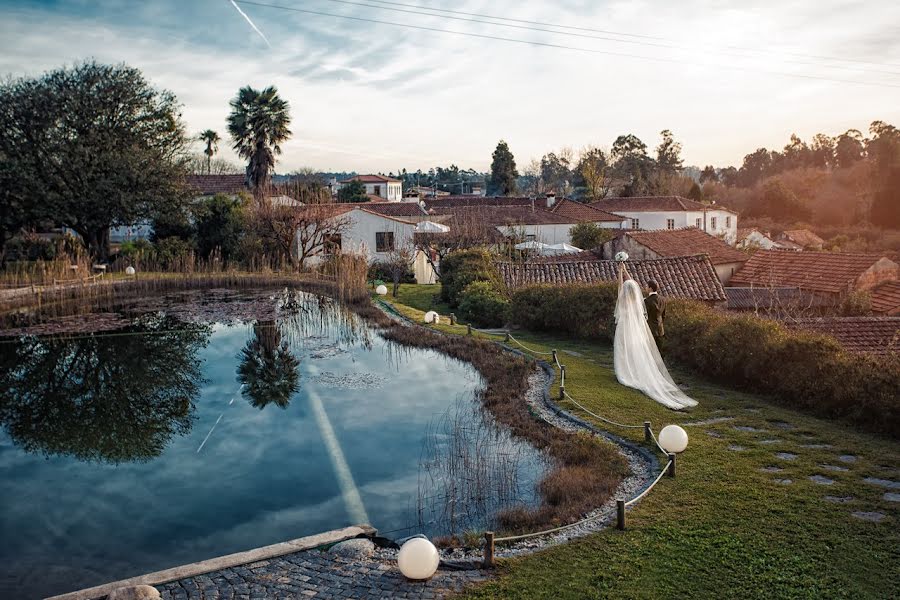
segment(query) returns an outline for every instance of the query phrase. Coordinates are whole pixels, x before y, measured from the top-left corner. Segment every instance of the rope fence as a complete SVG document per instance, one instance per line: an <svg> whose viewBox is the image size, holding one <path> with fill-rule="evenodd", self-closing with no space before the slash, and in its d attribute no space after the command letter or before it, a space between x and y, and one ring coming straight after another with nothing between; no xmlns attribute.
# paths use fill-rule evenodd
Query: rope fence
<svg viewBox="0 0 900 600"><path fill-rule="evenodd" d="M652 429L650 421L632 425L617 422L589 410L566 391L566 366L559 361L559 355L557 349L547 352L538 350L523 343L508 332L501 333L494 331L477 329L467 324L467 335L471 336L473 331L490 336L504 336L504 341L512 342L525 351L536 356L551 356L552 365L559 373L559 401L567 400L583 412L606 424L623 429L643 429L645 442L652 445L667 457L667 461L660 473L642 492L629 500L616 499L616 525L618 530L624 530L626 526L626 509L632 506L648 495L664 476L676 477L676 455L662 447ZM607 516L602 513L569 524L545 530L512 536L496 537L493 531L485 531L484 566L489 567L494 565L495 544L513 542L557 533L581 526ZM461 325L452 313L449 320L452 325Z"/></svg>

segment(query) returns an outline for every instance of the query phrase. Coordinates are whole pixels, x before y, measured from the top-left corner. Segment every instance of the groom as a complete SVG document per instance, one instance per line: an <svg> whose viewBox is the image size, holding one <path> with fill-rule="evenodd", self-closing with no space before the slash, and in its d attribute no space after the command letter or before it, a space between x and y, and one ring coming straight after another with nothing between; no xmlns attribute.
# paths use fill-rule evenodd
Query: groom
<svg viewBox="0 0 900 600"><path fill-rule="evenodd" d="M665 300L658 293L659 285L655 280L651 280L646 283L651 291L645 299L645 307L649 326L658 349L662 352L665 338L664 320L666 307Z"/></svg>

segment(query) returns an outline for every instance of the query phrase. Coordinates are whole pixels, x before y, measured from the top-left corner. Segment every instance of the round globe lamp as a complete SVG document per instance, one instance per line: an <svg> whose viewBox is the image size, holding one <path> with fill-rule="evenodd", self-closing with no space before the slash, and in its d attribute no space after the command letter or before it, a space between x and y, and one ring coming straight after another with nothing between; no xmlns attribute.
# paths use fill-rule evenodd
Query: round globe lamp
<svg viewBox="0 0 900 600"><path fill-rule="evenodd" d="M388 290L386 286L382 284L383 285L378 285L375 290L376 294L384 296L388 293Z"/></svg>
<svg viewBox="0 0 900 600"><path fill-rule="evenodd" d="M424 322L431 324L437 324L440 322L440 318L437 312L433 311L427 311L424 316Z"/></svg>
<svg viewBox="0 0 900 600"><path fill-rule="evenodd" d="M398 554L398 565L401 572L406 578L417 581L426 580L432 577L438 568L440 557L436 547L428 540L424 538L413 538L404 543Z"/></svg>
<svg viewBox="0 0 900 600"><path fill-rule="evenodd" d="M681 427L677 425L668 425L660 431L658 440L660 445L666 452L675 454L683 452L686 448L689 440L687 432Z"/></svg>
<svg viewBox="0 0 900 600"><path fill-rule="evenodd" d="M129 276L134 276L136 272L135 268L132 266L128 266L125 270L125 274Z"/></svg>

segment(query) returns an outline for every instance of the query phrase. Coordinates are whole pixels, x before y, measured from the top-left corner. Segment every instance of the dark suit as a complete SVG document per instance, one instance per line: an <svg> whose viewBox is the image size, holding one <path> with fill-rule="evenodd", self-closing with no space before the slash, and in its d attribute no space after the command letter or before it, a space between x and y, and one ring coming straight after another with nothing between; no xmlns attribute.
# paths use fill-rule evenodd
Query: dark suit
<svg viewBox="0 0 900 600"><path fill-rule="evenodd" d="M654 292L648 295L645 299L645 305L649 327L658 346L661 350L663 340L665 336L664 321L666 308L666 304L664 299Z"/></svg>

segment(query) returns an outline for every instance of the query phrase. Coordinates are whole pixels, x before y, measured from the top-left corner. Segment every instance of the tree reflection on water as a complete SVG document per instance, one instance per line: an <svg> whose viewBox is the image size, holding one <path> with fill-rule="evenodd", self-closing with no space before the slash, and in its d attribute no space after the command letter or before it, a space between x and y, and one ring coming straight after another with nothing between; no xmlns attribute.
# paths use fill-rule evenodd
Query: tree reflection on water
<svg viewBox="0 0 900 600"><path fill-rule="evenodd" d="M203 381L198 351L207 344L211 331L210 326L184 323L161 315L146 315L124 329L96 335L66 335L50 338L28 337L0 343L0 422L15 443L27 451L48 456L69 455L81 460L114 463L147 461L161 454L173 435L184 435L191 430L195 401Z"/></svg>
<svg viewBox="0 0 900 600"><path fill-rule="evenodd" d="M237 375L238 381L243 385L242 393L254 407L262 409L272 403L283 409L289 405L291 397L299 390L299 375L297 371L300 362L291 352L286 342L282 340L279 325L274 321L260 321L253 326L254 336L241 351Z"/></svg>

